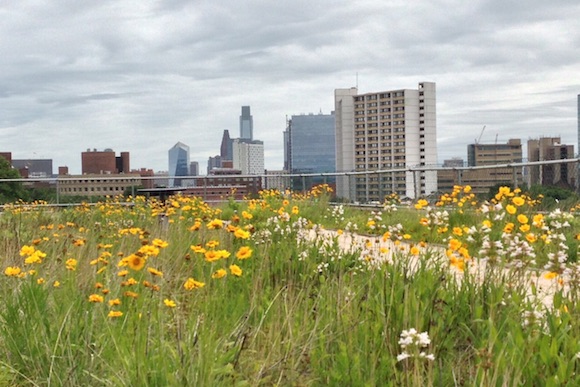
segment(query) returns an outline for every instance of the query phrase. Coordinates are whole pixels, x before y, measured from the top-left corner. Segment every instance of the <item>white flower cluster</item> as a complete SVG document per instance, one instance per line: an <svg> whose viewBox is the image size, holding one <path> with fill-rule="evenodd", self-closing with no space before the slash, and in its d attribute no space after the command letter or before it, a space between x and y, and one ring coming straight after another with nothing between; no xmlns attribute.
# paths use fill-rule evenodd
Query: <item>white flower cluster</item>
<svg viewBox="0 0 580 387"><path fill-rule="evenodd" d="M431 341L427 332L419 333L416 329L412 328L411 329L402 331L398 343L403 351L401 354L397 355L397 361L401 361L410 358L415 357L422 358L433 361L435 358L433 354L426 354L425 349L430 345Z"/></svg>
<svg viewBox="0 0 580 387"><path fill-rule="evenodd" d="M344 221L344 207L341 203L340 205L329 207L328 210L330 213L330 217L334 219L337 224L341 223L340 222ZM327 218L327 215L325 215L325 218Z"/></svg>

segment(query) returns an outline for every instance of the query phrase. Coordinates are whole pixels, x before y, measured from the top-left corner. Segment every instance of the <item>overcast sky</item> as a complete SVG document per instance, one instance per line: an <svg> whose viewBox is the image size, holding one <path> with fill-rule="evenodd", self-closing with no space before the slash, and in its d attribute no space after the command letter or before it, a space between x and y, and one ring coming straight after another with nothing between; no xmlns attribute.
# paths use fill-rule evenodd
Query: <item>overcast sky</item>
<svg viewBox="0 0 580 387"><path fill-rule="evenodd" d="M477 138L486 124L481 143L505 142L510 138L528 139L543 136L561 136L563 142L577 145L577 96L580 92L580 2L576 0L348 0L271 1L222 0L202 1L98 0L0 0L0 151L11 151L15 159L52 157L55 173L59 165L67 165L71 173L80 173L81 152L89 148L131 152L131 167L168 170L168 151L178 140L190 146L192 161L199 161L204 172L208 156L218 154L223 129L229 129L233 138L239 136L239 117L242 105L250 105L254 122L254 137L264 141L267 170L283 168L282 134L288 115L321 111L328 114L334 107L334 89L354 87L358 76L359 93L417 87L419 81L437 82L437 129L439 161L453 157L466 158L466 146Z"/></svg>

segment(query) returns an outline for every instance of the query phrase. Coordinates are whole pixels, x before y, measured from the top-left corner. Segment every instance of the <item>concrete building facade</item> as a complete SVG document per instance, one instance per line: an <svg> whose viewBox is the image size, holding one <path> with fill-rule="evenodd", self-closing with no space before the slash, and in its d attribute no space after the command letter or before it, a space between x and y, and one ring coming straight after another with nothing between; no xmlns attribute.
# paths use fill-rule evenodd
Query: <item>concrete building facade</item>
<svg viewBox="0 0 580 387"><path fill-rule="evenodd" d="M136 189L143 184L139 173L124 173L122 174L97 174L67 175L59 178L58 189L59 195L68 196L114 196L123 194L128 190L132 188Z"/></svg>
<svg viewBox="0 0 580 387"><path fill-rule="evenodd" d="M438 171L438 190L444 192L451 192L454 185L468 185L472 187L472 192L478 194L483 194L488 193L491 188L499 184L512 185L520 186L523 182L522 167L503 167L501 168L470 170L444 170ZM498 143L488 144L476 143L468 145L468 166L479 166L506 164L522 163L522 145L520 139L509 139L507 143ZM442 166L453 168L462 167L463 161L459 159L458 161L447 160Z"/></svg>
<svg viewBox="0 0 580 387"><path fill-rule="evenodd" d="M432 82L421 82L416 89L405 89L359 94L357 88L335 90L336 146L336 172L351 172L393 170L393 172L373 175L337 178L337 196L359 201L382 201L384 196L393 193L410 198L414 198L437 191L437 176L435 171L421 172L404 171L408 168L437 165L436 126L436 85Z"/></svg>
<svg viewBox="0 0 580 387"><path fill-rule="evenodd" d="M555 185L573 189L577 185L576 167L575 163L563 163L561 164L552 164L533 166L529 167L528 180L528 186L537 184L546 185ZM560 137L543 137L541 138L528 140L528 161L538 161L555 160L570 159L574 158L574 146L562 144Z"/></svg>
<svg viewBox="0 0 580 387"><path fill-rule="evenodd" d="M243 175L264 174L265 169L264 164L264 145L262 141L256 140L250 141L242 139L234 139L232 148L233 164L233 169L239 169Z"/></svg>

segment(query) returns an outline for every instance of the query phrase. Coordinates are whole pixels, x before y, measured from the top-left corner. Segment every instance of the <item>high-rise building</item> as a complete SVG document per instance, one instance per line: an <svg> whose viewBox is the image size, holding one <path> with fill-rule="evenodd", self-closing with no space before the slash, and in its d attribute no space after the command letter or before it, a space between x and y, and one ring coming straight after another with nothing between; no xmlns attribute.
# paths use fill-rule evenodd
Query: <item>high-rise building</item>
<svg viewBox="0 0 580 387"><path fill-rule="evenodd" d="M169 160L169 168L168 172L170 177L169 180L169 187L181 186L183 179L175 179L172 177L185 176L189 176L189 164L190 166L189 146L186 145L178 141L168 152Z"/></svg>
<svg viewBox="0 0 580 387"><path fill-rule="evenodd" d="M243 139L233 139L233 168L241 171L242 175L263 174L265 170L264 163L264 146L263 142L258 140L250 141Z"/></svg>
<svg viewBox="0 0 580 387"><path fill-rule="evenodd" d="M530 186L537 184L546 185L556 185L568 188L576 188L577 180L575 171L576 163L558 163L556 164L537 165L529 167L528 184ZM528 161L540 161L570 159L574 158L574 149L573 145L569 145L561 144L561 137L541 137L541 138L528 140Z"/></svg>
<svg viewBox="0 0 580 387"><path fill-rule="evenodd" d="M232 147L233 141L230 137L229 132L230 131L226 129L223 133L222 140L220 148L220 156L222 161L229 160L231 161L233 158L232 152Z"/></svg>
<svg viewBox="0 0 580 387"><path fill-rule="evenodd" d="M240 123L240 138L242 139L253 140L253 118L250 112L250 106L242 106L241 110Z"/></svg>
<svg viewBox="0 0 580 387"><path fill-rule="evenodd" d="M105 149L104 151L100 151L87 149L87 151L81 153L82 163L82 174L105 174L130 173L130 157L129 152L121 152L119 156L115 156L115 152L111 149Z"/></svg>
<svg viewBox="0 0 580 387"><path fill-rule="evenodd" d="M382 201L385 196L391 193L414 198L437 191L437 176L435 171L407 171L410 167L432 166L437 164L436 125L436 88L434 82L423 82L418 84L418 89L406 89L358 94L358 88L335 89L336 146L336 172L371 171L388 170L392 172L373 175L348 176L337 178L337 196L359 201Z"/></svg>
<svg viewBox="0 0 580 387"><path fill-rule="evenodd" d="M498 185L512 185L519 186L523 183L522 167L505 167L497 168L465 170L460 171L456 170L441 170L437 172L438 180L438 189L443 192L451 192L454 185L470 185L473 193L480 194L486 194ZM492 143L486 144L477 142L473 144L468 144L468 166L474 166L479 167L489 165L502 165L522 162L522 145L520 139L509 139L507 143ZM454 167L463 167L463 162L460 158L459 160L445 160L443 167L453 168Z"/></svg>
<svg viewBox="0 0 580 387"><path fill-rule="evenodd" d="M207 174L209 175L213 169L220 168L222 168L222 163L220 154L215 156L211 157L211 155L208 159L207 168Z"/></svg>
<svg viewBox="0 0 580 387"><path fill-rule="evenodd" d="M197 161L194 161L190 162L190 168L189 173L190 171L190 176L198 176L199 174L199 164Z"/></svg>
<svg viewBox="0 0 580 387"><path fill-rule="evenodd" d="M330 114L322 114L294 115L288 120L287 131L285 135L285 164L288 171L292 174L333 173L336 169L335 120L334 113ZM298 178L293 179L292 190L308 190L314 185L325 183L334 184L335 179L326 177L309 177L304 179Z"/></svg>

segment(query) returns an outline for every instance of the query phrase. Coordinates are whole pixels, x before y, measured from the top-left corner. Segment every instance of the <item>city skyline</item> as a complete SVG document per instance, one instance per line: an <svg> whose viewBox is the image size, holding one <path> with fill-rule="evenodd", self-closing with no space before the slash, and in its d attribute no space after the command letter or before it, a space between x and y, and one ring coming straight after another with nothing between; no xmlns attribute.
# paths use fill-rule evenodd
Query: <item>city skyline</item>
<svg viewBox="0 0 580 387"><path fill-rule="evenodd" d="M238 3L227 1L215 3L107 1L72 6L69 2L59 0L45 3L18 2L0 6L4 21L0 27L0 49L4 55L0 70L0 130L3 140L1 151L10 151L16 159L53 159L55 167L66 165L72 174L80 173L80 153L87 148L126 150L132 154L132 166L167 170L167 150L178 141L191 145L191 159L199 161L201 171L208 157L216 154L224 128L234 136L238 134L240 106L252 106L254 137L264 141L266 169L275 170L283 168L283 132L287 116L333 110L333 89L357 86L360 93L405 88L422 80L437 82L438 161L466 155L466 147L487 127L481 142L506 141L514 136L525 140L542 136L558 136L578 149L578 96L580 89L579 27L580 4L570 0L547 2L532 0L523 7L516 2L495 1L465 2L459 0L403 2L383 2L249 3L240 8Z"/></svg>

